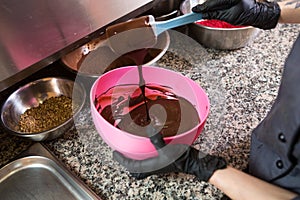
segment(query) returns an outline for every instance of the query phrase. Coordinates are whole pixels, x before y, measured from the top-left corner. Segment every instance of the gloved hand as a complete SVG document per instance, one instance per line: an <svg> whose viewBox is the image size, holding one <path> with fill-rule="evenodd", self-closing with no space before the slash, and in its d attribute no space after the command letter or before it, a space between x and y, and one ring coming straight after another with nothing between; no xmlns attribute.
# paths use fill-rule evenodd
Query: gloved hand
<svg viewBox="0 0 300 200"><path fill-rule="evenodd" d="M192 8L192 12L201 13L204 19L216 19L224 21L234 25L247 25L252 26L263 29L270 29L275 28L278 22L280 15L281 11L279 5L275 2L266 2L268 1L261 2L257 2L254 0L207 0L207 1Z"/></svg>
<svg viewBox="0 0 300 200"><path fill-rule="evenodd" d="M120 153L116 151L113 152L113 158L126 168L128 169L132 176L138 179L142 179L148 176L158 174L174 172L180 172L194 175L200 180L207 182L216 170L226 168L227 165L225 160L220 157L209 155L205 155L196 149L187 145L181 144L170 144L166 145L161 134L158 133L151 137L150 139L152 143L158 151L158 156L144 160L133 160L128 158L124 156Z"/></svg>

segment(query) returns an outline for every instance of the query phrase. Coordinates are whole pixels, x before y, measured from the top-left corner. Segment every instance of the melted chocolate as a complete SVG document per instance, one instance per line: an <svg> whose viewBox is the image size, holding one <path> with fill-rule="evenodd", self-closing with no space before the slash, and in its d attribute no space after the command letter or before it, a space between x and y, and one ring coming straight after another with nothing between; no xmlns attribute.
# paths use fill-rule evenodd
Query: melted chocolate
<svg viewBox="0 0 300 200"><path fill-rule="evenodd" d="M163 86L152 84L145 84L145 99L140 88L138 85L121 85L113 87L103 94L97 97L95 104L102 116L111 124L120 129L133 134L141 136L148 137L143 128L151 123L155 128L156 130L160 130L164 137L171 136L185 132L195 127L200 121L198 112L190 102L183 98L175 95L170 88ZM145 109L145 104L147 104L147 109ZM110 102L114 102L111 105Z"/></svg>
<svg viewBox="0 0 300 200"><path fill-rule="evenodd" d="M138 75L140 79L138 85L121 85L113 87L103 94L97 97L95 101L95 105L101 115L111 124L120 129L133 134L141 136L148 137L144 127L150 124L165 137L183 133L193 128L200 123L198 112L191 103L182 97L176 96L170 88L163 86L152 84L147 84L143 78L142 67L145 58L148 52L148 48L156 44L156 37L147 17L142 17L131 21L119 24L109 27L106 31L112 49L117 53L133 61L138 67Z"/></svg>
<svg viewBox="0 0 300 200"><path fill-rule="evenodd" d="M109 66L105 68L104 73L109 71L113 69L119 68L125 66L132 66L137 65L135 61L130 57L135 55L128 56L128 54L125 54L119 57L110 64L109 65ZM146 49L142 49L131 52L129 53L132 54L139 54L139 51L147 51L147 53L144 57L144 59L142 62L142 64L148 63L149 62L159 55L162 51L161 49L155 48L148 48ZM94 70L99 70L98 67L93 67L96 69Z"/></svg>
<svg viewBox="0 0 300 200"><path fill-rule="evenodd" d="M119 55L123 55L129 52L139 49L148 48L152 47L156 44L157 40L157 36L156 36L152 26L150 25L148 16L145 16L128 21L120 23L110 26L106 29L106 37L109 38L109 43L112 50Z"/></svg>

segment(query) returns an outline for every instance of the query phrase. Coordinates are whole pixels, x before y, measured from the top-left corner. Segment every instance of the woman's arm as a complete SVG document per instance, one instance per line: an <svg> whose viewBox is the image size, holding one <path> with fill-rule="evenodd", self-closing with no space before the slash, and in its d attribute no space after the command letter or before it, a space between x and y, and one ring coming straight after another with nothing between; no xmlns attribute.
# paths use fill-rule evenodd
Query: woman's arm
<svg viewBox="0 0 300 200"><path fill-rule="evenodd" d="M224 192L228 196L233 199L244 200L248 200L246 199L253 200L269 200L267 199L274 200L284 200L286 199L291 200L298 195L294 193L279 187L266 182L247 174L243 172L228 166L226 169L216 170L209 180L209 182Z"/></svg>
<svg viewBox="0 0 300 200"><path fill-rule="evenodd" d="M281 12L279 20L279 23L300 23L300 0L285 0L287 1L279 2L278 3L280 7L281 11Z"/></svg>

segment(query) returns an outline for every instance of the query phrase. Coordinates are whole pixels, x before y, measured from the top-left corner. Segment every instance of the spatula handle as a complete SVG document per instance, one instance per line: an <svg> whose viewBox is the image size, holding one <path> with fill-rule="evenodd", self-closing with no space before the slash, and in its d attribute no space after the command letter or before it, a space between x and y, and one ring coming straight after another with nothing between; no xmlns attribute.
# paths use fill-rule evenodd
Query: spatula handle
<svg viewBox="0 0 300 200"><path fill-rule="evenodd" d="M194 12L186 14L180 16L166 21L162 21L154 22L155 23L151 26L155 27L155 31L156 35L158 35L163 32L170 29L180 26L185 25L191 23L192 23L201 19L202 19L202 15L199 13L192 13Z"/></svg>

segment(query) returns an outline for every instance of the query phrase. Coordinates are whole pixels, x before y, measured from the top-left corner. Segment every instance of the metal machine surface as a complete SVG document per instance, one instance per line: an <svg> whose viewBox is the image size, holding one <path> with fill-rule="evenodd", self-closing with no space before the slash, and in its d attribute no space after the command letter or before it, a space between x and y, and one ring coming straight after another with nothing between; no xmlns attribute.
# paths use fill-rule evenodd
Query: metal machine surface
<svg viewBox="0 0 300 200"><path fill-rule="evenodd" d="M120 21L127 20L143 13L151 8L153 0L90 0L42 0L29 0L25 1L13 0L0 0L0 92L44 67L48 65L73 49L87 42L94 33L101 33L107 25Z"/></svg>

